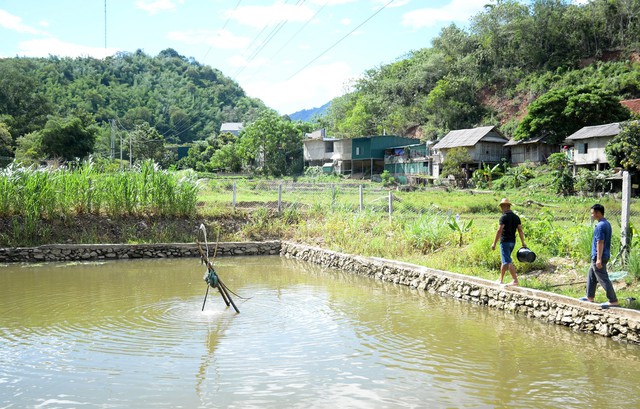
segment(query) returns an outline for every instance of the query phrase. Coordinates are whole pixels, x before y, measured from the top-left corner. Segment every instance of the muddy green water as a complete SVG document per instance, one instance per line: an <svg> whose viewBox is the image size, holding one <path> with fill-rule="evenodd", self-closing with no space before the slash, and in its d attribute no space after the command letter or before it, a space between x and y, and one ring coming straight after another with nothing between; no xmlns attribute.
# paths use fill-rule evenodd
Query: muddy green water
<svg viewBox="0 0 640 409"><path fill-rule="evenodd" d="M407 408L446 407L451 408L640 407L640 348L470 304L277 257L218 258L217 270L227 286L242 296L253 297L245 301L233 295L241 314L225 306L219 294L210 290L205 311L200 311L206 288L202 278L204 269L196 259L145 260L89 263L0 266L0 408Z"/></svg>

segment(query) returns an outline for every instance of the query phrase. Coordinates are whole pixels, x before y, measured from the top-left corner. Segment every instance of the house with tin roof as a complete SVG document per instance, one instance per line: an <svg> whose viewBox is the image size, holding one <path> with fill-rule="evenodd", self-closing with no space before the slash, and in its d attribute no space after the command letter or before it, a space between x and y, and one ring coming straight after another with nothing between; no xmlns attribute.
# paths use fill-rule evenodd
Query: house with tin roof
<svg viewBox="0 0 640 409"><path fill-rule="evenodd" d="M607 124L584 127L569 136L565 140L566 144L571 146L568 152L575 174L578 168L585 167L591 170L603 170L608 169L609 165L605 150L606 145L617 135L621 132L620 124L616 122Z"/></svg>
<svg viewBox="0 0 640 409"><path fill-rule="evenodd" d="M373 178L373 174L381 174L385 169L385 150L394 147L421 143L419 139L405 137L394 135L377 135L373 136L360 137L351 139L351 164L352 176L363 178Z"/></svg>
<svg viewBox="0 0 640 409"><path fill-rule="evenodd" d="M556 144L550 144L546 142L547 136L534 137L523 140L518 140L512 139L503 146L508 147L510 151L511 165L517 165L527 163L539 164L544 163L551 154L556 153L560 151L560 146Z"/></svg>
<svg viewBox="0 0 640 409"><path fill-rule="evenodd" d="M220 129L220 134L225 133L229 133L235 135L233 136L238 136L238 135L243 128L243 123L239 122L225 122L227 123L222 123Z"/></svg>
<svg viewBox="0 0 640 409"><path fill-rule="evenodd" d="M471 158L471 162L464 165L467 171L466 173L470 175L484 164L490 165L499 163L504 160L508 159L509 153L509 148L504 145L510 140L503 135L495 126L487 126L469 129L455 130L450 132L432 147L433 159L433 177L441 177L440 172L442 167L442 163L446 160L446 156L449 151L454 148L466 148Z"/></svg>
<svg viewBox="0 0 640 409"><path fill-rule="evenodd" d="M620 103L624 106L628 108L631 112L636 114L640 114L640 97L639 99L625 100L621 101Z"/></svg>

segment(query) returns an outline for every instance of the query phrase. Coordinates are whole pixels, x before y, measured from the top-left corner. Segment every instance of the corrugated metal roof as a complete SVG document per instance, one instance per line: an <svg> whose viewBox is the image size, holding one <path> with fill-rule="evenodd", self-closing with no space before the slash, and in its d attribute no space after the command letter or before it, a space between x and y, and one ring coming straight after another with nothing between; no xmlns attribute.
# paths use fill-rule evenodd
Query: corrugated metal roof
<svg viewBox="0 0 640 409"><path fill-rule="evenodd" d="M570 140L578 140L599 137L613 136L618 135L620 131L620 127L619 123L612 123L601 125L584 127L572 134L565 139Z"/></svg>
<svg viewBox="0 0 640 409"><path fill-rule="evenodd" d="M475 145L492 131L496 130L494 126L487 126L475 128L450 131L447 135L433 146L433 149L442 149L458 147L466 147ZM499 141L506 142L508 139L495 138L491 138L491 141Z"/></svg>
<svg viewBox="0 0 640 409"><path fill-rule="evenodd" d="M227 123L222 123L221 125L220 132L240 131L243 127L243 124L240 122L231 122Z"/></svg>
<svg viewBox="0 0 640 409"><path fill-rule="evenodd" d="M536 143L540 142L541 143L545 143L544 139L546 138L546 134L545 136L541 136L533 138L531 138L523 140L518 140L512 139L504 145L507 146L514 146L519 145Z"/></svg>

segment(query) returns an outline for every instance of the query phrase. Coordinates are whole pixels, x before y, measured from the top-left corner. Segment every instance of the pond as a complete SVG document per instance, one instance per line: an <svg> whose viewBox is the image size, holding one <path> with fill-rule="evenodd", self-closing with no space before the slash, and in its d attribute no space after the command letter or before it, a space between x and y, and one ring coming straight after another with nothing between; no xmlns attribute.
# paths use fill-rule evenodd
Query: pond
<svg viewBox="0 0 640 409"><path fill-rule="evenodd" d="M506 407L511 408L640 406L640 348L504 312L301 262L273 257L217 258L216 270L227 286L238 295L231 294L241 314L226 306L216 289L209 292L205 308L201 312L206 286L202 279L205 269L197 259L140 260L81 263L16 264L0 266L0 407L7 408L336 408Z"/></svg>

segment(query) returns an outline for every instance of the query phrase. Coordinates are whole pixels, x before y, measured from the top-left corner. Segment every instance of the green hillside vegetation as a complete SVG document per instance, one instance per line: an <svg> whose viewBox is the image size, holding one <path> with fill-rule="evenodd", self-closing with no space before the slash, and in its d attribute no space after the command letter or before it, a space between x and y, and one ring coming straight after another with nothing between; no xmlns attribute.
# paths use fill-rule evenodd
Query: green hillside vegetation
<svg viewBox="0 0 640 409"><path fill-rule="evenodd" d="M620 120L619 112L610 112L600 104L601 95L618 100L640 98L640 0L594 0L582 6L559 0L536 0L526 3L510 0L497 0L473 17L468 30L452 25L442 30L429 47L413 51L396 62L371 69L353 84L353 91L332 101L327 114L320 122L334 137L355 137L363 135L417 133L423 140L440 138L451 130L469 128L480 125L497 125L508 136L528 137L562 124L562 138L586 124L595 125ZM533 102L551 92L562 95L578 95L579 106L570 107L565 116L578 118L568 124L551 123L545 128L528 126L536 118L526 118L527 107ZM600 116L579 112L586 107L595 107L591 111L601 111ZM524 117L525 124L518 127Z"/></svg>
<svg viewBox="0 0 640 409"><path fill-rule="evenodd" d="M180 55L175 50L166 49L153 58L139 50L134 53L120 53L102 60L91 58L0 58L0 134L3 129L11 134L10 146L6 137L0 140L0 153L7 157L15 150L18 157L24 161L51 158L85 157L89 154L109 155L112 132L112 121L118 148L122 136L127 158L130 133L136 130L144 134L146 139L158 139L162 144L182 144L216 135L222 122L252 122L267 108L261 101L247 96L240 86L217 70ZM44 129L60 146L51 149L50 141L42 141ZM72 146L77 142L83 143L82 149L75 151Z"/></svg>

